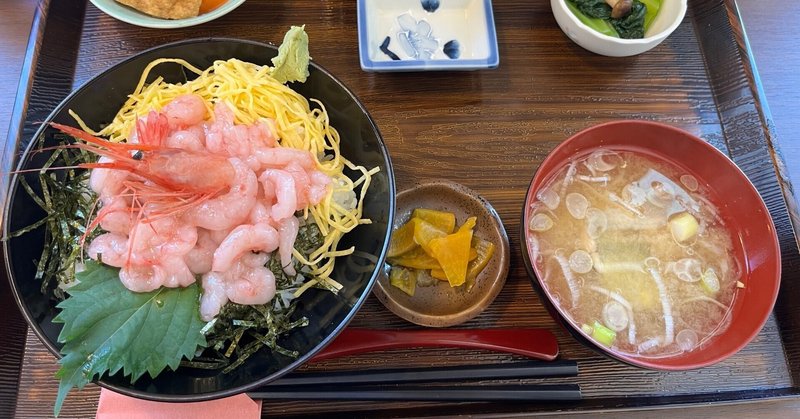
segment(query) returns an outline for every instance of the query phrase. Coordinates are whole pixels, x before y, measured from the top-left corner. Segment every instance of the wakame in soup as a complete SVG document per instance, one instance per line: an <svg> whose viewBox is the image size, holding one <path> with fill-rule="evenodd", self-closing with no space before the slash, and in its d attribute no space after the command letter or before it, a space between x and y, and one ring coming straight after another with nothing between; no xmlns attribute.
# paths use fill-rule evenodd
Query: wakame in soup
<svg viewBox="0 0 800 419"><path fill-rule="evenodd" d="M632 151L615 151L602 148L570 162L538 191L527 215L527 238L531 259L541 276L540 280L573 324L600 344L620 353L650 357L671 356L700 347L726 328L741 273L741 266L737 261L728 229L704 186L693 176L661 161Z"/></svg>

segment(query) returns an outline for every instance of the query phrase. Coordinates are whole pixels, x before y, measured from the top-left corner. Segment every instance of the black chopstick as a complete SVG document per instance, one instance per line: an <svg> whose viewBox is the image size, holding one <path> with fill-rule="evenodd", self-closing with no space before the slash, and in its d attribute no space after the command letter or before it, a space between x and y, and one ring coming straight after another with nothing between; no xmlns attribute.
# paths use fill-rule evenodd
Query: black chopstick
<svg viewBox="0 0 800 419"><path fill-rule="evenodd" d="M408 386L385 388L379 387L342 386L335 388L314 388L307 386L267 386L258 391L246 393L253 399L274 400L325 400L348 401L428 401L451 402L520 401L574 401L581 400L580 386L574 384L562 385L524 385L435 387L431 386Z"/></svg>
<svg viewBox="0 0 800 419"><path fill-rule="evenodd" d="M317 386L321 385L386 384L395 384L417 382L502 379L517 378L534 378L575 376L579 373L577 363L573 361L552 361L550 362L522 362L493 365L476 365L470 366L372 370L318 372L311 372L293 373L283 377L266 386L295 386L306 385Z"/></svg>
<svg viewBox="0 0 800 419"><path fill-rule="evenodd" d="M376 401L398 400L415 401L568 401L581 399L580 387L574 384L552 385L530 384L444 387L436 386L404 386L403 383L469 380L491 380L521 378L536 378L574 376L578 374L577 362L571 361L554 361L550 362L523 362L506 364L424 368L292 373L254 391L247 393L251 398L270 400L345 400Z"/></svg>

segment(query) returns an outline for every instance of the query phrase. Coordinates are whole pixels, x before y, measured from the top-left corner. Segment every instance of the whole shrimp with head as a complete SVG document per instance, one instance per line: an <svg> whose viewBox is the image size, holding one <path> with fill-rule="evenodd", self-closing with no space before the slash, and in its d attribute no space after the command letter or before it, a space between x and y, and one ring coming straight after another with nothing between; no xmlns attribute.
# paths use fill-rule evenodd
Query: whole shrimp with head
<svg viewBox="0 0 800 419"><path fill-rule="evenodd" d="M120 269L120 279L127 288L136 292L146 292L162 287L184 287L202 277L201 317L207 321L215 317L227 301L243 304L265 304L274 298L276 287L274 274L265 266L271 257L278 257L287 275L297 275L291 255L300 222L294 214L322 201L331 191L331 179L318 169L314 156L309 151L283 148L277 145L274 121L264 119L252 125L235 124L231 109L224 102L216 103L211 113L204 99L196 95L184 95L140 118L126 143L113 143L72 127L53 123L54 127L80 140L71 146L100 155L99 161L81 165L91 170L90 185L102 206L86 230L98 228L105 230L88 245L88 256Z"/></svg>

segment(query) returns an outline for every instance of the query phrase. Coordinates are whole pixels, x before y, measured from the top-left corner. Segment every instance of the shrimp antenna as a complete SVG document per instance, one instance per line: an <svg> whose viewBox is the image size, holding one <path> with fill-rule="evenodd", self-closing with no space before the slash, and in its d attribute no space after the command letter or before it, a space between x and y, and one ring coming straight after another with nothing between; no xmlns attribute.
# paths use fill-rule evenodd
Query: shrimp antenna
<svg viewBox="0 0 800 419"><path fill-rule="evenodd" d="M74 169L81 169L85 168L82 164L77 166L66 166L56 167L44 168L26 169L11 171L8 173L13 174L32 173L39 172L43 172L55 170Z"/></svg>

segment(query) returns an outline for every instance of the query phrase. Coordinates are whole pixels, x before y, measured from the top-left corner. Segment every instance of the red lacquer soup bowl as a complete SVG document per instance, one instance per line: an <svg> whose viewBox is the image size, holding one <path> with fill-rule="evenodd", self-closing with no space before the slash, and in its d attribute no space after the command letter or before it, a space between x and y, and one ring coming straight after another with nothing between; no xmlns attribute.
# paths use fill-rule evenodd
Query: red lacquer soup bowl
<svg viewBox="0 0 800 419"><path fill-rule="evenodd" d="M767 208L753 185L739 168L727 156L705 141L687 132L667 125L644 121L619 121L594 126L577 133L556 147L541 164L531 181L522 214L521 235L525 265L534 287L552 315L579 341L610 357L635 366L661 370L683 370L704 367L721 361L733 355L749 343L760 331L774 306L780 283L780 253L774 225ZM559 174L563 174L571 161L588 156L599 149L620 152L630 151L652 160L660 161L696 179L701 187L708 192L708 200L712 202L728 231L732 243L733 257L740 266L740 281L725 319L728 325L691 350L659 356L647 354L619 351L615 345L606 346L597 339L599 335L575 321L560 303L557 295L544 280L541 263L531 263L539 253L529 236L528 226L533 216L531 208L537 201L537 193ZM587 286L585 281L579 286Z"/></svg>

